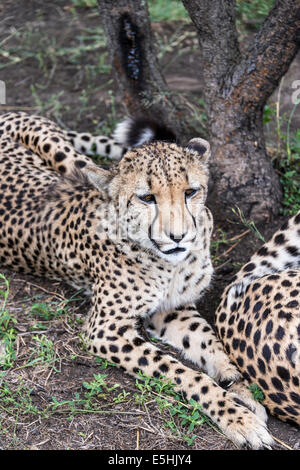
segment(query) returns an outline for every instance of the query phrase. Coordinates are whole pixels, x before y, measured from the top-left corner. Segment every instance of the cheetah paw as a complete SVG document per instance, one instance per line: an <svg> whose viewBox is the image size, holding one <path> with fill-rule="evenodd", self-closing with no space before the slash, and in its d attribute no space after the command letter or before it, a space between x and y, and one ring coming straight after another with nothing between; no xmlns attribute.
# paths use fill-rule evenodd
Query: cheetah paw
<svg viewBox="0 0 300 470"><path fill-rule="evenodd" d="M242 376L235 365L229 361L228 356L223 352L215 352L214 362L210 364L207 364L206 369L206 373L217 382L219 383L219 385L225 388L229 387L231 383L234 383L241 380Z"/></svg>
<svg viewBox="0 0 300 470"><path fill-rule="evenodd" d="M238 447L252 449L256 450L261 449L271 449L274 442L264 422L251 412L247 410L247 412L243 411L238 415L240 416L235 415L235 418L223 431L229 439L233 441Z"/></svg>
<svg viewBox="0 0 300 470"><path fill-rule="evenodd" d="M251 411L260 419L266 424L268 417L265 407L253 398L252 394L248 387L246 383L242 381L242 382L233 383L230 387L228 391L233 395L239 400L241 400L243 405L245 406Z"/></svg>

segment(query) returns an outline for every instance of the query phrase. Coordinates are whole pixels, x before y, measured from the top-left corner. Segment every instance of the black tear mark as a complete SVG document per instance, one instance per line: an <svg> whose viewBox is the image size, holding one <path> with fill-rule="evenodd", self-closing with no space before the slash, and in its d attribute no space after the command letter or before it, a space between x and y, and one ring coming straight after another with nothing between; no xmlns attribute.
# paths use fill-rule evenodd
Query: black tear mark
<svg viewBox="0 0 300 470"><path fill-rule="evenodd" d="M126 13L120 17L120 22L119 39L122 56L123 67L125 71L127 76L130 80L134 80L136 86L140 87L142 82L143 56L141 44L141 37L138 26L133 22L128 13Z"/></svg>

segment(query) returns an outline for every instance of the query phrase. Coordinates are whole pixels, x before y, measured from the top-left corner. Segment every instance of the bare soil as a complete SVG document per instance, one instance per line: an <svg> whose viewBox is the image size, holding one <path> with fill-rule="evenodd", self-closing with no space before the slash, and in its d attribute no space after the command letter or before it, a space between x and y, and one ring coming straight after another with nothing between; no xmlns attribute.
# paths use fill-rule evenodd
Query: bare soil
<svg viewBox="0 0 300 470"><path fill-rule="evenodd" d="M15 364L1 377L8 385L18 405L0 406L0 449L35 449L178 450L235 450L235 446L225 437L206 424L195 428L196 439L190 447L184 439L185 432L178 423L179 433L172 433L165 423L171 418L154 400L138 405L135 396L138 391L135 380L110 365L105 368L85 352L80 336L80 326L89 308L88 301L80 296L76 301L67 303L75 292L64 284L11 272L1 267L1 271L10 279L10 292L7 309L18 320L14 327L18 333ZM48 3L41 0L11 1L0 4L0 45L2 43L0 78L6 82L7 102L1 109L23 109L48 116L65 128L96 133L110 132L116 121L126 114L114 82L100 31L101 23L97 10L89 8L74 9L72 1L54 0ZM202 82L199 64L200 58L195 34L190 24L155 23L153 27L160 44L161 59L167 81L174 92L184 94L191 104L191 112L198 112L199 118L205 120L205 107L202 100ZM234 274L262 242L233 215L226 225L216 223L213 239L213 253L216 271L213 284L199 304L199 310L211 324L222 292ZM107 374L105 381L111 387L119 383L119 388L109 393L105 390L95 399L107 407L101 411L70 413L70 401L85 397L84 383L93 381L95 374ZM276 449L300 449L300 430L270 417L269 427L276 439ZM296 60L286 78L281 91L285 113L293 107L290 102L291 82L299 76L299 60ZM34 316L32 312L36 303L50 305L52 310L68 307L68 311L48 320ZM37 361L36 338L46 337L53 345L51 359ZM258 229L267 238L284 222L284 216ZM27 405L31 402L31 409L24 413L19 396L28 389ZM53 402L53 396L60 404L64 401L69 405L61 406L54 412L49 412L49 404ZM116 400L121 390L129 394L124 401ZM35 362L28 366L30 358Z"/></svg>

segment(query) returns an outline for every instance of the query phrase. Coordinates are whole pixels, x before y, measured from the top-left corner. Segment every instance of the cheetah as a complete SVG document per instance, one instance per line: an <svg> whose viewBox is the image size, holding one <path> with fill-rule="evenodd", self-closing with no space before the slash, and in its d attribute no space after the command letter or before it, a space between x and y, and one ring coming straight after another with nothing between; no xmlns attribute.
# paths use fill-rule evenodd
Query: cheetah
<svg viewBox="0 0 300 470"><path fill-rule="evenodd" d="M110 168L100 168L87 156L75 150L65 132L54 123L42 117L17 112L1 115L0 120L0 163L1 167L0 220L0 264L13 270L65 281L75 288L83 288L91 297L91 306L84 328L89 352L106 358L134 377L142 375L168 378L185 399L198 401L204 412L236 445L255 449L272 446L273 441L266 426L266 413L264 407L254 401L246 388L242 386L227 390L226 386L242 377L236 366L231 362L209 324L198 313L195 302L209 286L213 272L210 256L210 238L213 226L212 216L205 205L207 191L210 145L205 139L193 138L185 147L164 140L162 131L158 141L151 123L142 127L133 120L119 125L119 141L125 149L130 142L131 148ZM196 369L164 350L140 332L143 321L154 334L158 327L160 337L197 365ZM139 130L134 141L135 127ZM192 336L197 338L192 344Z"/></svg>
<svg viewBox="0 0 300 470"><path fill-rule="evenodd" d="M235 363L247 381L258 384L264 394L264 404L273 415L293 425L300 425L300 212L286 222L281 229L274 234L270 241L263 245L244 267L238 273L224 292L215 317L217 331L231 360Z"/></svg>

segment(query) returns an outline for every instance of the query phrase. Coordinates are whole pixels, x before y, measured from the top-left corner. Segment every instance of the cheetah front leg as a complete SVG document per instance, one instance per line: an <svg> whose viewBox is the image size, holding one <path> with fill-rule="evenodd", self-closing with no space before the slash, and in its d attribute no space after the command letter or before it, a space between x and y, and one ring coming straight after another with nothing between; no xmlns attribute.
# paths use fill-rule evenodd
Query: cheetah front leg
<svg viewBox="0 0 300 470"><path fill-rule="evenodd" d="M179 351L184 357L197 365L221 385L225 387L237 396L255 413L263 420L267 421L267 414L264 407L254 400L246 382L242 377L236 366L230 361L229 357L225 352L222 344L211 327L204 318L202 318L194 304L178 308L169 312L162 312L156 313L152 316L147 328L148 333L163 342L170 345Z"/></svg>
<svg viewBox="0 0 300 470"><path fill-rule="evenodd" d="M147 328L148 333L163 342L170 345L180 351L185 358L195 363L211 377L218 382L234 382L240 379L241 375L237 368L230 360L224 351L222 344L218 339L213 330L206 320L202 318L194 304L190 304L171 311L155 313L151 318Z"/></svg>
<svg viewBox="0 0 300 470"><path fill-rule="evenodd" d="M102 356L115 363L124 370L138 378L139 371L148 376L158 377L162 375L174 383L176 391L181 392L187 400L193 399L199 402L205 414L236 444L241 447L246 446L256 449L272 445L272 439L263 421L241 404L238 399L222 388L211 378L204 373L190 369L172 356L162 351L155 345L143 338L138 331L136 318L128 316L121 309L117 312L114 305L113 314L108 306L95 303L86 327L89 349L92 353Z"/></svg>

